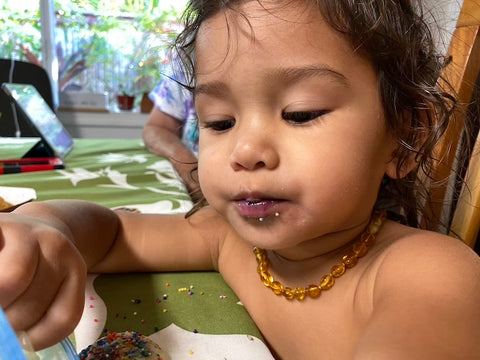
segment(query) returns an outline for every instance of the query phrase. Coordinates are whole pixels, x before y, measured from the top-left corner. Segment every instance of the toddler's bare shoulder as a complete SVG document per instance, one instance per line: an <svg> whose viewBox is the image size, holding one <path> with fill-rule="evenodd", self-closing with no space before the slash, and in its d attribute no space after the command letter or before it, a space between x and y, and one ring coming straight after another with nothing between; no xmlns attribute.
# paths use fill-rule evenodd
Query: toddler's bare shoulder
<svg viewBox="0 0 480 360"><path fill-rule="evenodd" d="M389 354L384 358L398 359L411 358L411 354L422 354L422 358L469 359L475 354L480 354L480 345L477 334L480 330L480 259L472 250L459 240L436 233L422 231L387 222L379 235L377 249L371 251L377 255L371 263L369 273L374 280L370 283L371 297L369 302L371 309L363 337L358 345L358 358L372 359L372 354ZM404 344L399 349L398 344Z"/></svg>
<svg viewBox="0 0 480 360"><path fill-rule="evenodd" d="M376 261L375 269L376 273L375 287L378 295L395 294L407 292L413 295L417 293L424 293L430 296L440 295L450 297L460 296L454 292L469 293L480 301L480 258L474 251L459 240L439 233L415 229L390 222L385 225L381 240L385 242Z"/></svg>

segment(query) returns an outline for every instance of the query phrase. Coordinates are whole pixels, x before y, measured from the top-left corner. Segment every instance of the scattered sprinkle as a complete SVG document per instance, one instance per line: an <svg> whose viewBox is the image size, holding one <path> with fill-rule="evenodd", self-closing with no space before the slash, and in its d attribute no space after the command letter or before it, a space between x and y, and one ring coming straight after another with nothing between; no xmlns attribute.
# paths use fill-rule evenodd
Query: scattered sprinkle
<svg viewBox="0 0 480 360"><path fill-rule="evenodd" d="M194 354L193 350L189 350L189 355L193 355Z"/></svg>
<svg viewBox="0 0 480 360"><path fill-rule="evenodd" d="M131 302L135 304L140 304L141 303L141 299L131 299Z"/></svg>

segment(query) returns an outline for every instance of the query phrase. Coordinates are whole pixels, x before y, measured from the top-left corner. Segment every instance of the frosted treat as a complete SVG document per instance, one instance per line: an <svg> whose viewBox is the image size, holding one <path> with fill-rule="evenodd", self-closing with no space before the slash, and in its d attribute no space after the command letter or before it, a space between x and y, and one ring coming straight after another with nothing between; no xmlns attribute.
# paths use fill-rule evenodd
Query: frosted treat
<svg viewBox="0 0 480 360"><path fill-rule="evenodd" d="M97 360L138 359L165 360L171 360L166 352L152 340L145 336L136 332L126 332L120 333L112 332L101 338L80 352L80 360Z"/></svg>

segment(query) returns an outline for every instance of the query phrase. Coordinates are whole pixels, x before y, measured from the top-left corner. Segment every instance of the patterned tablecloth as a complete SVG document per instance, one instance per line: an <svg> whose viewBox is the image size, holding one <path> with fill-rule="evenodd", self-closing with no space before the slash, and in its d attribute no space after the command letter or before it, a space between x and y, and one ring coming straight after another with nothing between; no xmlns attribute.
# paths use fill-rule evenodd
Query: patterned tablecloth
<svg viewBox="0 0 480 360"><path fill-rule="evenodd" d="M234 293L217 272L186 272L182 273L155 273L100 275L90 275L86 291L84 314L73 336L79 351L94 341L106 331L119 331L134 330L149 336L168 352L173 359L243 359L273 359L256 326ZM5 175L0 175L0 186L35 188L37 200L56 199L82 199L92 201L112 208L125 207L136 209L145 213L174 213L187 211L192 205L184 186L168 161L148 153L140 140L116 140L76 139L73 151L65 159L65 169L61 170ZM31 139L0 138L0 159L21 157L33 143ZM4 193L9 190L2 187Z"/></svg>

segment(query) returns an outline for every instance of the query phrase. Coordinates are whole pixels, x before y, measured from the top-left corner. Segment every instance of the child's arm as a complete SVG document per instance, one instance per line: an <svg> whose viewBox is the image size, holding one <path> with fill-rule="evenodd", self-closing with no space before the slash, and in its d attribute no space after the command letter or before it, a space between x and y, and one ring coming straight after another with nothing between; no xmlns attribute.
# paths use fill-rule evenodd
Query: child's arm
<svg viewBox="0 0 480 360"><path fill-rule="evenodd" d="M35 348L41 348L51 345L71 333L82 313L86 270L102 272L195 269L212 269L216 267L217 240L222 236L222 223L214 212L208 209L202 210L187 220L181 215L142 215L125 212L114 212L94 204L78 201L51 201L26 204L9 214L0 214L0 303L15 330L26 330ZM212 235L208 228L213 222L216 232Z"/></svg>
<svg viewBox="0 0 480 360"><path fill-rule="evenodd" d="M478 337L480 333L480 258L472 251L457 240L441 236L437 234L403 241L393 246L390 252L383 258L375 281L372 317L358 347L355 359L467 359L480 358L480 343Z"/></svg>

